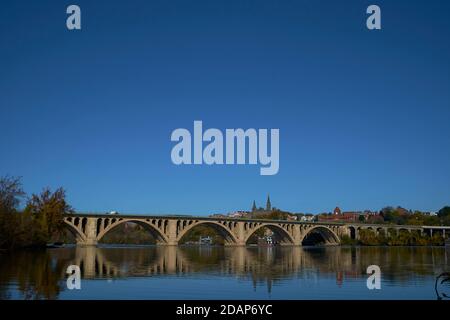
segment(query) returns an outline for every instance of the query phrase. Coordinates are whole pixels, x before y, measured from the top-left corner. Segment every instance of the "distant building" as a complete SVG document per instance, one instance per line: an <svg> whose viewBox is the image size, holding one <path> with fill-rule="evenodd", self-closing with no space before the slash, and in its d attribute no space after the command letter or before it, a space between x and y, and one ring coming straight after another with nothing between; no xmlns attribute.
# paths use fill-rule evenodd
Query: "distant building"
<svg viewBox="0 0 450 320"><path fill-rule="evenodd" d="M361 211L348 211L342 213L342 220L348 221L352 221L359 222L360 216L364 216L365 219L366 217L366 215Z"/></svg>
<svg viewBox="0 0 450 320"><path fill-rule="evenodd" d="M250 212L244 211L237 211L233 212L229 213L228 212L227 217L236 218L244 217Z"/></svg>
<svg viewBox="0 0 450 320"><path fill-rule="evenodd" d="M306 222L310 222L315 220L317 216L310 213L305 214L303 213L297 213L296 216L298 221Z"/></svg>
<svg viewBox="0 0 450 320"><path fill-rule="evenodd" d="M275 244L275 242L272 236L273 235L266 235L262 237L258 237L258 246L271 246Z"/></svg>
<svg viewBox="0 0 450 320"><path fill-rule="evenodd" d="M268 194L266 204L265 210L263 207L257 208L256 203L254 200L253 202L251 214L255 216L260 215L271 213L275 208L271 205L270 197Z"/></svg>
<svg viewBox="0 0 450 320"><path fill-rule="evenodd" d="M366 218L369 216L368 212L358 211L348 211L342 212L342 210L338 207L336 207L331 214L322 214L318 215L318 221L335 221L354 222L358 222L361 215L362 215Z"/></svg>
<svg viewBox="0 0 450 320"><path fill-rule="evenodd" d="M271 211L272 209L271 203L270 201L270 197L268 194L266 204L266 211Z"/></svg>
<svg viewBox="0 0 450 320"><path fill-rule="evenodd" d="M306 215L302 217L303 221L305 221L310 222L315 221L316 217L315 215L311 214L306 214Z"/></svg>
<svg viewBox="0 0 450 320"><path fill-rule="evenodd" d="M359 214L358 216L351 214L343 214L339 215L319 215L318 217L318 221L357 221L358 217L359 219Z"/></svg>
<svg viewBox="0 0 450 320"><path fill-rule="evenodd" d="M219 213L215 213L217 214L211 214L210 217L217 218L226 218L227 216L227 215Z"/></svg>
<svg viewBox="0 0 450 320"><path fill-rule="evenodd" d="M213 240L210 236L204 237L200 236L199 240L199 244L202 245L209 245L213 244Z"/></svg>
<svg viewBox="0 0 450 320"><path fill-rule="evenodd" d="M364 210L364 212L362 212L366 215L371 216L379 216L380 214L380 212L378 211Z"/></svg>

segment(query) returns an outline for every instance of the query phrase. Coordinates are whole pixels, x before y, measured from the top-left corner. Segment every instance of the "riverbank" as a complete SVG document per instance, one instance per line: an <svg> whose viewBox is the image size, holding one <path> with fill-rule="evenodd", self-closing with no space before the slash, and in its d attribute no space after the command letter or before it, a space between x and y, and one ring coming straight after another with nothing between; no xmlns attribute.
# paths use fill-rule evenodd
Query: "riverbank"
<svg viewBox="0 0 450 320"><path fill-rule="evenodd" d="M387 234L381 233L377 234L371 230L361 230L358 239L351 239L350 237L344 236L341 240L341 244L355 245L370 246L378 245L391 246L444 246L446 241L443 236L439 234L435 234L432 236L426 235L422 235L416 232L404 232L402 231L398 234Z"/></svg>

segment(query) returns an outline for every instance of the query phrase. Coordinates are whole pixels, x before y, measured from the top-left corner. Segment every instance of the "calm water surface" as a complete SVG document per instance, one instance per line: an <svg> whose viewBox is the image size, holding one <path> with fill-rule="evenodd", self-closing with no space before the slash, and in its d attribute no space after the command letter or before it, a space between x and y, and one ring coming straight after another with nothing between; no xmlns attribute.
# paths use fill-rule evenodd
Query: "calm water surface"
<svg viewBox="0 0 450 320"><path fill-rule="evenodd" d="M444 283L435 289L436 277L443 272L450 272L450 250L440 247L280 247L255 247L239 248L206 246L198 247L160 247L156 246L134 247L105 246L101 247L77 247L73 246L37 252L19 252L11 254L0 254L0 299L437 299L437 295L450 294L450 286ZM68 290L66 284L66 268L73 264L80 266L82 275L80 290ZM368 290L366 269L370 265L379 265L382 271L381 290Z"/></svg>

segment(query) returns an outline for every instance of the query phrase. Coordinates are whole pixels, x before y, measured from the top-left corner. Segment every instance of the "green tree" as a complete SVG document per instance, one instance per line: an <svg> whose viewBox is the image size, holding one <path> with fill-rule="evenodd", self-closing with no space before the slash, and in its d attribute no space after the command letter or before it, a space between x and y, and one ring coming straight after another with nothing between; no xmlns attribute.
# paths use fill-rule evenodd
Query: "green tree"
<svg viewBox="0 0 450 320"><path fill-rule="evenodd" d="M360 230L360 237L359 242L364 245L379 245L380 243L378 238L374 231L370 230L362 229L364 230Z"/></svg>
<svg viewBox="0 0 450 320"><path fill-rule="evenodd" d="M16 177L5 176L0 178L0 248L7 248L9 249L15 246L20 240L20 228L18 228L18 216L17 212L22 198L25 197L25 193L22 188L21 177Z"/></svg>
<svg viewBox="0 0 450 320"><path fill-rule="evenodd" d="M446 217L450 217L450 206L446 206L444 207L438 211L438 217L442 218Z"/></svg>
<svg viewBox="0 0 450 320"><path fill-rule="evenodd" d="M29 217L33 220L36 232L38 242L49 242L53 236L62 235L64 228L63 215L70 214L74 212L71 206L67 203L65 191L63 188L59 188L54 192L52 193L49 188L45 188L40 195L33 194L30 200L29 200L25 209L25 215Z"/></svg>

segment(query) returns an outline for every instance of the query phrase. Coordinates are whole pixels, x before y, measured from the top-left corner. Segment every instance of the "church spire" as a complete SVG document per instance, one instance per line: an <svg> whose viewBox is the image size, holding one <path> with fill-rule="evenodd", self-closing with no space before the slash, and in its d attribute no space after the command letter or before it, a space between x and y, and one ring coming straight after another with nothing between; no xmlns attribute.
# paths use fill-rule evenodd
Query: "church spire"
<svg viewBox="0 0 450 320"><path fill-rule="evenodd" d="M272 209L272 208L270 200L270 196L268 194L267 198L266 207L266 211L271 211Z"/></svg>
<svg viewBox="0 0 450 320"><path fill-rule="evenodd" d="M254 199L252 207L252 212L255 212L257 209L256 204Z"/></svg>

